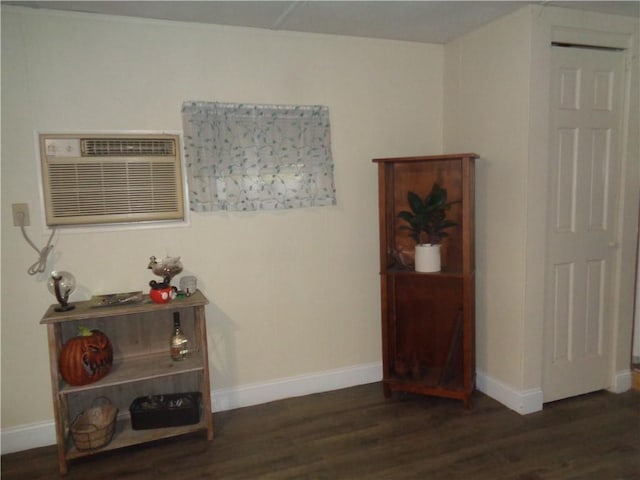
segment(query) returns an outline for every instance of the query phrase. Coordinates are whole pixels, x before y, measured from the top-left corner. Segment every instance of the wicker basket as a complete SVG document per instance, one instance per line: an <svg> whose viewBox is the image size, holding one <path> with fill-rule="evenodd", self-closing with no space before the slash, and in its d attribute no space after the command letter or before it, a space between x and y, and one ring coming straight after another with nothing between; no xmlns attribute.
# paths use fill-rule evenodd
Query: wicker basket
<svg viewBox="0 0 640 480"><path fill-rule="evenodd" d="M77 416L72 423L70 429L73 441L78 450L93 450L101 448L105 446L111 441L115 428L118 408L114 406L108 398L104 397L98 397L92 402L92 406Z"/></svg>

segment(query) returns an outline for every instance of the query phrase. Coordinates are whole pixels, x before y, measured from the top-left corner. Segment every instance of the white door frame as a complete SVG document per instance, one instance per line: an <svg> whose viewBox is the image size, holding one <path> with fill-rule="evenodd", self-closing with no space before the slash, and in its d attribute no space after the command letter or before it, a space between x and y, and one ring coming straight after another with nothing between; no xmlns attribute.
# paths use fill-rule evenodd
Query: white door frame
<svg viewBox="0 0 640 480"><path fill-rule="evenodd" d="M639 124L637 108L632 110L631 103L638 98L631 95L638 88L638 20L551 7L532 7L530 116L527 194L526 274L523 337L523 391L541 391L543 366L543 335L545 266L539 255L546 255L545 244L547 231L546 208L549 150L549 131L548 127L550 96L550 54L552 41L625 48L627 58L624 123L621 139L620 194L617 237L620 244L616 259L619 274L613 285L614 310L611 343L612 359L610 377L610 390L618 392L627 390L631 384L630 364L631 332L633 321L633 302L635 291L635 259L640 191L640 150L637 136L629 134L631 128L637 129ZM635 55L635 63L630 62Z"/></svg>

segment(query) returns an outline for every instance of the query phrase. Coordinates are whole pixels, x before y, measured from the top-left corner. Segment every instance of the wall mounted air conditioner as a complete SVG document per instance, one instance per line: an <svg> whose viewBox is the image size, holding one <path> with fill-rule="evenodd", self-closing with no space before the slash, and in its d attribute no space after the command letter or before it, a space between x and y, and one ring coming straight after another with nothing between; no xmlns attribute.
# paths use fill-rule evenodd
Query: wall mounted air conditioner
<svg viewBox="0 0 640 480"><path fill-rule="evenodd" d="M39 141L46 223L50 226L72 226L119 223L168 221L185 220L185 201L179 136L170 134L63 134L41 133Z"/></svg>

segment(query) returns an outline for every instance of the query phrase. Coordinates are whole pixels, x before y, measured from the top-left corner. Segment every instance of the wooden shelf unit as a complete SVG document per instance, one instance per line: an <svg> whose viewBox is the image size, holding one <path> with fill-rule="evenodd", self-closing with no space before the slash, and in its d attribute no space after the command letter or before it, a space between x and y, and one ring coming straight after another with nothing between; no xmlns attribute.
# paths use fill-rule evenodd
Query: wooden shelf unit
<svg viewBox="0 0 640 480"><path fill-rule="evenodd" d="M55 312L56 305L51 305L40 322L47 326L51 377L60 473L67 474L69 460L123 447L202 430L206 432L208 441L213 439L213 429L206 327L204 308L209 302L202 292L198 291L190 297L175 299L166 304L155 304L146 295L142 302L128 305L97 307L90 301L74 303L75 309L65 312ZM111 371L103 378L89 385L71 386L64 381L59 370L59 358L62 347L68 339L77 335L79 326L100 330L108 336L113 346L114 360ZM202 392L201 417L197 424L166 428L135 430L131 428L129 409L131 402L138 396L186 392L197 391ZM70 426L75 418L99 397L107 397L119 410L116 429L110 444L96 450L78 450L74 445L70 432ZM184 361L175 362L170 358L169 341L173 324L173 314L176 310L180 315L182 328L190 342L190 354Z"/></svg>
<svg viewBox="0 0 640 480"><path fill-rule="evenodd" d="M471 395L475 387L475 339L474 162L478 155L471 153L443 155L373 159L378 166L379 191L380 261L382 322L383 378L384 395L389 398L394 390L463 400L465 408L470 408ZM409 210L407 195L410 190L424 197L431 189L435 181L448 191L448 201L455 203L446 216L458 225L448 230L449 236L442 245L442 271L434 273L418 273L412 267L414 243L407 231L398 227L407 224L397 216L401 210Z"/></svg>

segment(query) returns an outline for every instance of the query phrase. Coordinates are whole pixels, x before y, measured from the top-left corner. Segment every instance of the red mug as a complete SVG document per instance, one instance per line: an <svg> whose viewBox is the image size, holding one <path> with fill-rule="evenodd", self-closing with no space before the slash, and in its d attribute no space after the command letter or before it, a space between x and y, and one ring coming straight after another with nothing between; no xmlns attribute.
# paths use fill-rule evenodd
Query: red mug
<svg viewBox="0 0 640 480"><path fill-rule="evenodd" d="M175 291L173 287L169 287L165 288L160 288L162 289L152 288L148 294L153 302L161 304L170 302L175 296Z"/></svg>

